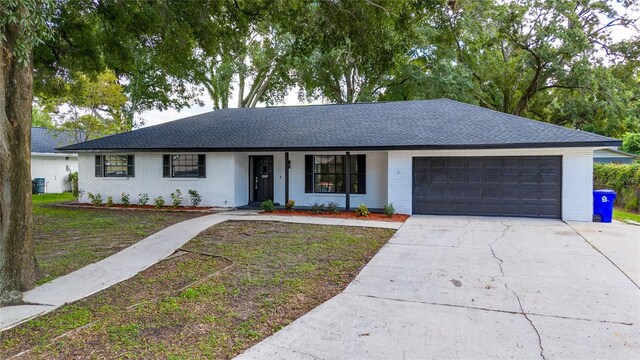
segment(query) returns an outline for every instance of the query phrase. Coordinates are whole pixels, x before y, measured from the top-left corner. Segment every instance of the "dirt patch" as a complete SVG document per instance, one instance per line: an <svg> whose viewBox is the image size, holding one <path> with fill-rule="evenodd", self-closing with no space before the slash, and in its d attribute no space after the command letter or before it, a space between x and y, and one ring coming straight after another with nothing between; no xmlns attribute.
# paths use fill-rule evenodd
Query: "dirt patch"
<svg viewBox="0 0 640 360"><path fill-rule="evenodd" d="M316 213L312 211L300 210L295 210L291 211L287 210L276 210L270 213L262 212L263 215L277 215L300 216L308 216L332 218L367 220L379 221L400 222L405 222L409 217L409 215L401 214L395 214L390 217L385 214L372 213L367 216L362 216L352 211L340 211L336 213L324 212L320 213Z"/></svg>
<svg viewBox="0 0 640 360"><path fill-rule="evenodd" d="M26 351L20 358L207 358L225 359L233 357L340 292L379 249L395 232L385 229L246 221L227 221L205 231L184 246L189 252L161 262L130 279L92 296L16 327L0 334L0 359ZM223 258L200 254L220 254Z"/></svg>

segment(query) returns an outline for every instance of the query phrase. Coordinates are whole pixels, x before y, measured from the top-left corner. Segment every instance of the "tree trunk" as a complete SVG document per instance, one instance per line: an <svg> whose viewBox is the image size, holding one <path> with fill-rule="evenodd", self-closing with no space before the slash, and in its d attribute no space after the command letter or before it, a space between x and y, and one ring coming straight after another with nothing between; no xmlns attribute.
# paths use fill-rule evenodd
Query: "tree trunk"
<svg viewBox="0 0 640 360"><path fill-rule="evenodd" d="M12 304L21 301L21 291L33 288L36 277L36 263L32 232L30 153L31 114L33 94L32 62L27 65L18 62L14 55L17 41L23 29L16 24L9 24L0 29L6 36L5 41L0 43L0 83L0 305Z"/></svg>

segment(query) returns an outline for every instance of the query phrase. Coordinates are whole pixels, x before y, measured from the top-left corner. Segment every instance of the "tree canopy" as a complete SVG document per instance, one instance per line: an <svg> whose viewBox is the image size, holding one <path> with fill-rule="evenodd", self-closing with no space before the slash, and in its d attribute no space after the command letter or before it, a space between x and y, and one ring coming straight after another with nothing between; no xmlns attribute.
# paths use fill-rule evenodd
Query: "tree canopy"
<svg viewBox="0 0 640 360"><path fill-rule="evenodd" d="M72 83L76 72L91 76L112 70L126 100L118 109L128 125L113 131L127 130L136 126L136 115L151 109L181 108L202 102L201 96L209 96L215 109L282 103L289 92L297 86L300 100L337 103L421 99L446 97L521 116L618 137L629 131L640 131L640 77L639 73L640 35L616 41L613 34L621 28L635 31L640 11L635 1L601 0L582 1L536 0L354 0L194 1L187 6L180 2L138 2L59 0L50 25L54 37L35 48L36 90L37 97L64 98L64 83Z"/></svg>

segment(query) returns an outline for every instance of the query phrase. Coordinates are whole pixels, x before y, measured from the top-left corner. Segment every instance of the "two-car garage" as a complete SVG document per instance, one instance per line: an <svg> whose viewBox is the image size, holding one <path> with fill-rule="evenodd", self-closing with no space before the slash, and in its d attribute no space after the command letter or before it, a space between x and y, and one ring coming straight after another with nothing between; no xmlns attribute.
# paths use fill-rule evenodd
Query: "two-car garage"
<svg viewBox="0 0 640 360"><path fill-rule="evenodd" d="M548 218L561 218L562 186L562 156L504 156L500 157L413 157L412 209L414 214L464 215L514 216Z"/></svg>

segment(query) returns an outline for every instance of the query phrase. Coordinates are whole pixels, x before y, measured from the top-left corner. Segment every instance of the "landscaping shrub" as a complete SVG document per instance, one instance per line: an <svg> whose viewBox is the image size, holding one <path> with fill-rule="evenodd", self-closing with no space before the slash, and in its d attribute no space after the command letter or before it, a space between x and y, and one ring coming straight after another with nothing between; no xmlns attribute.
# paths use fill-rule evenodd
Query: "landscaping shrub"
<svg viewBox="0 0 640 360"><path fill-rule="evenodd" d="M291 199L290 200L289 199L285 205L285 208L289 211L293 211L293 210L295 206L295 200Z"/></svg>
<svg viewBox="0 0 640 360"><path fill-rule="evenodd" d="M106 204L104 204L108 207L112 207L114 205L113 198L112 196L108 196L106 200Z"/></svg>
<svg viewBox="0 0 640 360"><path fill-rule="evenodd" d="M331 213L338 213L339 211L339 204L335 202L328 202L326 206L326 209Z"/></svg>
<svg viewBox="0 0 640 360"><path fill-rule="evenodd" d="M269 213L274 211L275 209L275 205L271 199L263 201L260 205L261 209Z"/></svg>
<svg viewBox="0 0 640 360"><path fill-rule="evenodd" d="M189 189L188 192L189 195L191 200L191 203L193 207L197 207L201 202L202 201L201 196L198 192L198 191L193 189Z"/></svg>
<svg viewBox="0 0 640 360"><path fill-rule="evenodd" d="M71 184L71 190L74 197L79 198L78 179L78 173L76 170L75 172L71 172L68 176L68 180Z"/></svg>
<svg viewBox="0 0 640 360"><path fill-rule="evenodd" d="M632 164L594 164L594 189L611 189L617 192L617 196L615 203L617 206L635 212L640 212L640 163L634 163Z"/></svg>
<svg viewBox="0 0 640 360"><path fill-rule="evenodd" d="M121 195L121 199L120 199L122 204L126 207L128 207L130 203L130 199L129 194L123 192Z"/></svg>
<svg viewBox="0 0 640 360"><path fill-rule="evenodd" d="M176 208L180 206L183 200L181 191L178 189L176 189L176 191L170 194L170 195L172 202L172 207Z"/></svg>
<svg viewBox="0 0 640 360"><path fill-rule="evenodd" d="M314 202L311 206L311 208L314 213L318 214L324 211L325 209L325 204L323 203Z"/></svg>
<svg viewBox="0 0 640 360"><path fill-rule="evenodd" d="M394 207L392 203L388 203L383 206L384 213L389 217L392 217L396 212Z"/></svg>
<svg viewBox="0 0 640 360"><path fill-rule="evenodd" d="M158 197L154 199L154 207L158 209L159 209L165 206L165 201L162 196L158 196Z"/></svg>
<svg viewBox="0 0 640 360"><path fill-rule="evenodd" d="M87 195L90 202L92 204L95 206L99 206L102 205L103 200L100 194L94 194L90 192Z"/></svg>
<svg viewBox="0 0 640 360"><path fill-rule="evenodd" d="M141 193L143 194L138 194L138 204L141 205L145 205L148 203L149 199L149 195L146 193Z"/></svg>
<svg viewBox="0 0 640 360"><path fill-rule="evenodd" d="M367 217L370 213L369 209L368 208L365 204L360 204L355 210L356 213L360 216Z"/></svg>

